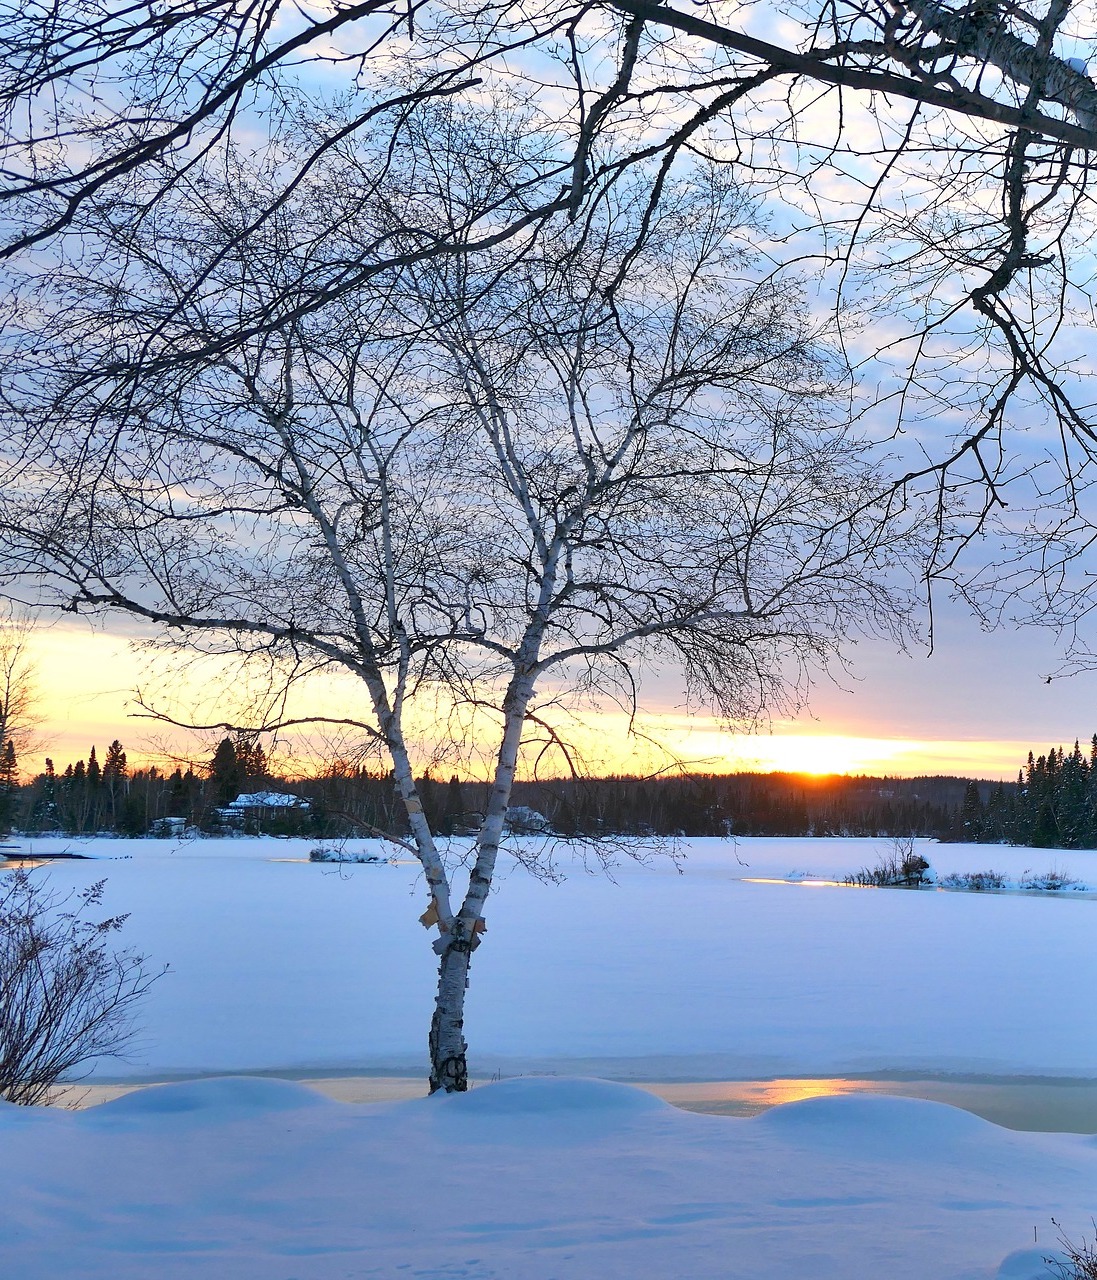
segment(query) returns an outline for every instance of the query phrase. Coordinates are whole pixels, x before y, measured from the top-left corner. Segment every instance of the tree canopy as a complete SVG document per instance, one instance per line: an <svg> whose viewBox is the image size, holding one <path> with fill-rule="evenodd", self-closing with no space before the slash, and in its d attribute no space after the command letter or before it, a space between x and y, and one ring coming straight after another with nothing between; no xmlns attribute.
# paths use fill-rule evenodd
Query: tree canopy
<svg viewBox="0 0 1097 1280"><path fill-rule="evenodd" d="M142 379L181 365L194 370L317 314L403 267L463 259L582 216L640 173L651 215L699 154L760 200L768 213L754 236L774 274L810 274L821 306L836 316L862 392L856 406L877 434L905 432L892 484L937 486L943 509L966 511L966 523L943 527L929 567L994 620L1011 601L1029 600L1028 617L1070 627L1090 611L1092 582L1077 566L1091 539L1092 356L1085 338L1092 321L1092 206L1088 187L1097 118L1097 91L1088 75L1093 10L1057 0L1020 6L912 1L875 5L828 0L755 10L720 0L696 8L617 0L546 6L523 0L467 5L461 0L290 6L279 0L102 6L63 0L47 7L7 4L0 13L7 131L2 149L12 327L34 329L42 264L85 264L104 250L99 230L130 231L133 249L114 259L118 308L134 307L118 370ZM480 194L453 218L380 216L394 174L413 191L437 160L419 141L444 103L465 151L443 147L452 180ZM189 238L179 203L199 204L227 171L242 191L235 209L218 202L217 228ZM149 226L179 261L186 287L155 284L155 308L141 297L153 266L136 245ZM281 271L262 295L226 291L234 262L275 254ZM508 158L467 124L484 103L509 97ZM1003 555L970 544L986 531L1007 545ZM312 202L296 233L286 212Z"/></svg>

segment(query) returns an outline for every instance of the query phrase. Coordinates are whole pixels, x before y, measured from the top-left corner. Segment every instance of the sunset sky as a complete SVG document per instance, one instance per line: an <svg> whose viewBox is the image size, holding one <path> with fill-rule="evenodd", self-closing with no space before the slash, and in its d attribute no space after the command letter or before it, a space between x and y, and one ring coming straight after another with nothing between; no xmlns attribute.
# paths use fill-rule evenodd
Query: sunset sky
<svg viewBox="0 0 1097 1280"><path fill-rule="evenodd" d="M641 728L691 767L703 771L788 770L906 775L941 773L1012 779L1029 751L1086 739L1097 729L1097 673L1046 680L1057 665L1055 642L1048 632L1032 630L985 634L958 610L946 610L938 616L936 650L897 654L893 645L867 640L851 650L852 672L839 686L825 680L816 687L810 710L794 721L775 721L770 732L739 736L725 731L711 716L687 713L672 676L655 682ZM85 622L67 620L39 632L35 638L44 723L42 750L24 762L24 772L37 772L46 753L61 767L97 746L101 757L108 741L119 736L134 762L165 744L165 730L139 717L132 698L138 684L150 691L144 658L131 652L124 637L93 630ZM598 771L646 771L664 764L649 748L629 744L624 713L601 715L582 743ZM349 680L330 690L332 714L355 714L346 701L356 693ZM201 752L192 740L180 751Z"/></svg>
<svg viewBox="0 0 1097 1280"><path fill-rule="evenodd" d="M1013 779L1028 753L1087 739L1097 728L1097 673L1047 680L1062 665L1053 634L1039 631L982 633L972 618L946 604L937 609L935 646L898 654L893 644L867 640L848 651L849 669L818 681L808 709L793 720L778 719L754 735L733 733L710 715L684 707L680 683L672 673L657 674L646 690L641 744L629 739L625 712L610 710L574 730L574 736L595 771L647 772L675 760L696 771L786 770L907 775L942 773ZM155 759L166 749L208 758L209 744L183 738L140 715L133 698L138 685L159 705L174 694L176 714L214 721L233 712L218 706L216 690L181 675L149 678L121 632L95 630L85 621L67 615L35 636L44 721L41 748L22 760L23 773L37 772L48 753L60 768L119 737L133 763ZM995 361L978 343L968 348L967 318L958 319L956 331L934 324L940 351L926 347L925 405L914 395L908 417L896 421L893 393L907 381L912 348L902 341L913 332L922 351L923 299L915 298L910 312L895 302L860 328L843 318L843 347L864 380L864 399L856 398L858 429L883 442L898 475L936 457L952 433L966 433L973 409L982 414L980 378L994 375ZM822 165L812 179L811 206L843 222L886 163L883 154L859 141L906 128L903 112L891 119L883 103L842 98L842 119L856 145L838 148L833 170ZM794 225L796 254L817 253L824 243L801 204L798 181L788 204L775 203L764 226L751 230L766 263L778 259ZM1058 439L1034 411L1027 410L1010 475L1022 477L1020 513L1043 496L1043 452ZM1074 376L1092 370L1092 332L1087 323L1056 330ZM365 715L363 692L345 679L318 693L328 715ZM836 99L803 118L823 138L838 123ZM860 305L857 291L880 283L874 268L859 286L843 265L840 274L851 304ZM821 321L836 303L825 271L813 302ZM935 190L936 173L927 188L896 187L897 210ZM766 109L785 112L784 96L777 94ZM322 75L336 74L325 56ZM861 264L874 265L874 247ZM890 197L877 193L882 210Z"/></svg>

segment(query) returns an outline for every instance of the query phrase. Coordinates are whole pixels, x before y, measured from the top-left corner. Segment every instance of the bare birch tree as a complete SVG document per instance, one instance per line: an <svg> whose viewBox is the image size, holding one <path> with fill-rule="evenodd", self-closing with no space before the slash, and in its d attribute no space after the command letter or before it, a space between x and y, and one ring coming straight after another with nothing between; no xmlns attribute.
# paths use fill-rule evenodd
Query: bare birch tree
<svg viewBox="0 0 1097 1280"><path fill-rule="evenodd" d="M74 610L124 611L192 644L283 662L289 672L343 670L360 680L361 706L345 718L388 757L407 824L400 838L422 864L440 978L429 1040L432 1090L467 1087L464 995L495 875L512 785L531 737L564 744L552 707L570 691L635 691L645 660L676 662L694 695L730 718L762 714L860 628L902 636L910 600L895 574L918 556L921 523L883 479L837 409L844 370L815 334L805 302L792 285L757 274L748 245L754 233L745 199L710 166L697 166L650 210L646 174L616 187L579 218L477 253L405 260L339 299L196 365L160 361L137 376L126 353L167 303L174 323L210 334L226 298L258 309L307 285L303 245L322 245L332 202L360 211L356 191L370 190L367 234L384 233L396 248L431 225L456 242L473 237L470 213L508 188L536 139L498 114L494 143L483 122L443 110L381 192L351 156L313 185L303 182L246 253L225 253L210 275L209 245L235 246L269 193L197 177L143 219L103 217L101 265L77 278L67 266L39 277L35 326L13 385L10 454L0 514L4 553ZM467 882L453 883L415 781L415 714L421 703L473 714L477 749L489 759L490 799L477 833ZM121 292L119 273L140 272Z"/></svg>
<svg viewBox="0 0 1097 1280"><path fill-rule="evenodd" d="M41 720L38 710L37 670L30 648L33 624L29 617L16 611L13 607L0 608L0 747L11 741L19 757L34 747L35 731Z"/></svg>

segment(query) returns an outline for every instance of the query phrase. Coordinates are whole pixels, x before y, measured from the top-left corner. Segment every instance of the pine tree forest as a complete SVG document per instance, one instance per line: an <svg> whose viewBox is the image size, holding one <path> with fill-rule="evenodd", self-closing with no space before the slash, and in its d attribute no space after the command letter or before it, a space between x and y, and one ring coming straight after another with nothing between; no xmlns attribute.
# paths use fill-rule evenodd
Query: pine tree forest
<svg viewBox="0 0 1097 1280"><path fill-rule="evenodd" d="M1016 782L998 783L945 776L908 779L783 773L697 774L560 779L516 782L513 808L536 815L535 828L567 837L778 836L926 836L946 840L1062 848L1097 848L1097 738L1094 734L1087 756L1077 742L1069 753L1058 747L1028 759ZM405 831L391 776L338 760L314 776L286 778L270 767L260 743L240 736L221 740L206 761L130 769L120 740L111 741L101 762L96 748L59 771L48 757L43 772L22 783L13 742L0 746L0 831L138 836L175 833L243 831L323 837L386 834L402 837ZM439 833L458 836L473 828L485 802L487 784L457 778L437 779L428 774L419 780L425 808ZM297 797L307 803L283 810L264 810L261 826L229 817L227 807L242 794L268 791Z"/></svg>

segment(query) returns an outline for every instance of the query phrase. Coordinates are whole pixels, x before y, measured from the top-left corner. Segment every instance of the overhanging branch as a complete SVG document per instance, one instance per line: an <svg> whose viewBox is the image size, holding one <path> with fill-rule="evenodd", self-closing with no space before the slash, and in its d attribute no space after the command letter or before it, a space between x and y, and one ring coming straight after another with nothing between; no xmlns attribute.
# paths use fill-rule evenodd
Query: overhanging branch
<svg viewBox="0 0 1097 1280"><path fill-rule="evenodd" d="M981 93L953 84L946 88L917 78L829 61L845 53L845 49L806 55L669 7L642 0L606 0L610 7L655 25L661 25L760 60L781 74L800 76L825 84L873 92L937 107L1012 128L1026 128L1034 134L1089 150L1097 148L1097 128L1049 116L1041 111L1010 106ZM1082 85L1086 78L1051 59L1057 75L1048 81L1047 96L1058 103L1059 80L1075 76ZM1074 93L1068 101L1059 102L1067 110L1079 109ZM1000 67L1003 73L1012 78L1013 72ZM1018 74L1020 83L1030 83ZM1027 49L1022 40L1015 43Z"/></svg>

